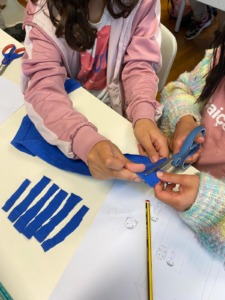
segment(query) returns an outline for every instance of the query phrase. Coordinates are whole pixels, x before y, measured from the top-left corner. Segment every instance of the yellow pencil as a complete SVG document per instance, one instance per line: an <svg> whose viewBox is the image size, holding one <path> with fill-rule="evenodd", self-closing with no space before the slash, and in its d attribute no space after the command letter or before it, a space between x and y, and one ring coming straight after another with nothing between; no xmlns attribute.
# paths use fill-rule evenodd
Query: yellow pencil
<svg viewBox="0 0 225 300"><path fill-rule="evenodd" d="M153 300L153 280L152 261L152 253L151 234L151 218L150 201L148 200L145 201L146 218L147 236L147 272L148 296L148 300Z"/></svg>

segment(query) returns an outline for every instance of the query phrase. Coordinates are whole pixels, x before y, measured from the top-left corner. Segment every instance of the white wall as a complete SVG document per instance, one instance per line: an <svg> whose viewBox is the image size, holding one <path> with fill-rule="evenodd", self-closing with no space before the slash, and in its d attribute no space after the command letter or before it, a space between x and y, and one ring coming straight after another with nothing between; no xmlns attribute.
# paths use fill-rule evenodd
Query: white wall
<svg viewBox="0 0 225 300"><path fill-rule="evenodd" d="M3 16L4 16L6 27L10 27L22 22L24 17L24 9L26 9L15 0L8 0L6 8L2 11Z"/></svg>

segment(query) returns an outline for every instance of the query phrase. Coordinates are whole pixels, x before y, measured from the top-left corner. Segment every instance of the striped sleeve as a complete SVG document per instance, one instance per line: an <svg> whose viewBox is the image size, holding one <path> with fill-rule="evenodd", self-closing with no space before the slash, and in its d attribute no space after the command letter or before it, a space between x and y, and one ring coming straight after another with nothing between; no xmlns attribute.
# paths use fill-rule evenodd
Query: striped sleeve
<svg viewBox="0 0 225 300"><path fill-rule="evenodd" d="M189 210L179 213L184 222L188 224L195 233L198 239L203 246L208 249L209 252L215 256L224 260L225 258L225 179L219 180L212 176L206 173L200 173L200 182L199 191L195 202Z"/></svg>
<svg viewBox="0 0 225 300"><path fill-rule="evenodd" d="M201 108L196 101L200 95L202 91L205 84L205 76L208 72L210 68L212 60L212 56L213 50L209 49L211 50L207 50L205 55L201 62L195 67L193 71L181 74L177 80L170 83L163 89L161 96L161 102L164 106L163 115L161 121L161 129L167 136L171 136L175 130L176 125L180 118L186 115L192 115L199 124L201 120Z"/></svg>

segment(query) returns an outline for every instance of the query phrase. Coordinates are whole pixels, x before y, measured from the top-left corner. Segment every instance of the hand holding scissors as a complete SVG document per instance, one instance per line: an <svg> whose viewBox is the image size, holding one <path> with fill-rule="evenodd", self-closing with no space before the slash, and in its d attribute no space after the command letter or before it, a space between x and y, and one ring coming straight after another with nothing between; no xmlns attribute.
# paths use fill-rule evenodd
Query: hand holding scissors
<svg viewBox="0 0 225 300"><path fill-rule="evenodd" d="M196 137L201 133L204 137L206 129L202 126L197 126L191 131L185 140L182 147L181 148L180 152L177 153L172 155L170 159L167 160L162 163L157 165L149 170L146 170L145 174L146 176L156 171L161 170L167 166L169 164L170 164L175 167L179 167L183 169L187 169L191 164L186 162L187 158L191 156L198 151L198 150L201 146L199 143L195 142Z"/></svg>
<svg viewBox="0 0 225 300"><path fill-rule="evenodd" d="M25 48L24 47L18 48L13 44L9 44L3 48L2 53L4 57L1 64L0 69L0 75L2 75L3 74L5 70L8 66L13 60L18 58L22 56L23 56L24 52L25 52Z"/></svg>

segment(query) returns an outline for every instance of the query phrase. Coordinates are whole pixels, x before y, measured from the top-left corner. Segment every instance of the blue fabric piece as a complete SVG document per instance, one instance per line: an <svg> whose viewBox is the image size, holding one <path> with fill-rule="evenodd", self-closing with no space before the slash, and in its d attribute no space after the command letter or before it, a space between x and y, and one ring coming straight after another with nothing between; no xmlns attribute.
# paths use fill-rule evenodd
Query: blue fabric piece
<svg viewBox="0 0 225 300"><path fill-rule="evenodd" d="M33 201L42 191L49 183L51 180L45 176L43 176L43 178L31 189L29 193L22 202L15 207L11 212L8 217L8 219L12 222L14 222L20 215L24 213Z"/></svg>
<svg viewBox="0 0 225 300"><path fill-rule="evenodd" d="M63 170L88 176L91 176L90 172L86 164L81 160L74 160L67 157L55 146L48 143L44 140L35 127L27 115L24 118L18 131L11 143L19 150L25 152L30 155L39 157L48 163L54 166ZM128 154L124 154L127 158L133 162L138 163L144 163L146 166L146 170L143 172L138 174L150 187L154 187L155 184L159 182L159 180L155 172L145 177L145 172L150 168L157 165L166 160L166 157L155 164L150 162L149 158L139 155Z"/></svg>
<svg viewBox="0 0 225 300"><path fill-rule="evenodd" d="M60 190L54 197L52 200L45 209L42 210L28 225L22 232L29 240L41 226L54 214L66 197L67 197L68 193L63 190Z"/></svg>
<svg viewBox="0 0 225 300"><path fill-rule="evenodd" d="M20 232L22 232L27 225L37 214L49 199L49 198L53 196L53 194L60 188L55 184L53 184L47 191L43 197L34 205L29 209L14 223L14 227Z"/></svg>
<svg viewBox="0 0 225 300"><path fill-rule="evenodd" d="M90 172L87 166L83 161L79 160L74 160L67 157L55 146L48 143L44 140L30 120L28 116L25 116L22 121L21 125L16 135L10 143L19 150L24 152L33 156L37 156L52 165L63 170L72 172L77 173L82 175L91 176ZM155 184L159 182L156 172L149 175L145 176L146 171L138 174L150 187L154 187ZM133 162L140 162L145 164L148 168L151 164L152 168L156 164L152 164L147 157L139 156L141 155L123 154L127 157ZM68 94L81 86L81 85L73 79L67 79L64 85L66 90Z"/></svg>
<svg viewBox="0 0 225 300"><path fill-rule="evenodd" d="M21 185L13 194L6 202L2 208L5 212L8 212L18 199L26 189L29 185L30 184L30 180L26 179L25 179L23 183Z"/></svg>
<svg viewBox="0 0 225 300"><path fill-rule="evenodd" d="M70 78L66 80L64 84L65 90L66 90L68 94L72 92L78 88L82 86L76 81Z"/></svg>
<svg viewBox="0 0 225 300"><path fill-rule="evenodd" d="M161 164L167 160L167 158L163 158L158 161L159 162L153 163L151 162L148 157L139 155L129 154L124 155L130 160L135 163L138 163L146 165L144 166L146 167L144 172L137 173L143 180L143 181L151 187L153 187L160 181L156 174L157 171L153 172L148 175L145 175L146 172L154 167L160 166ZM160 168L159 169L160 171Z"/></svg>
<svg viewBox="0 0 225 300"><path fill-rule="evenodd" d="M44 224L34 235L34 236L39 242L43 242L44 240L60 222L65 219L65 218L71 211L82 199L82 198L74 194L71 194L67 200L65 204L62 209L49 220L48 223Z"/></svg>
<svg viewBox="0 0 225 300"><path fill-rule="evenodd" d="M74 160L67 157L55 146L50 144L45 141L36 129L32 122L30 120L27 114L23 119L22 123L16 135L12 141L11 144L17 148L17 149L33 156L37 156L39 157L48 163L56 167L66 171L70 171L76 173L89 176L91 175L87 166L83 161L79 160Z"/></svg>
<svg viewBox="0 0 225 300"><path fill-rule="evenodd" d="M41 245L44 251L46 252L55 246L60 243L70 234L78 227L83 219L83 218L87 212L88 212L89 208L85 206L82 206L82 207L70 220L56 235L49 239L44 241Z"/></svg>

